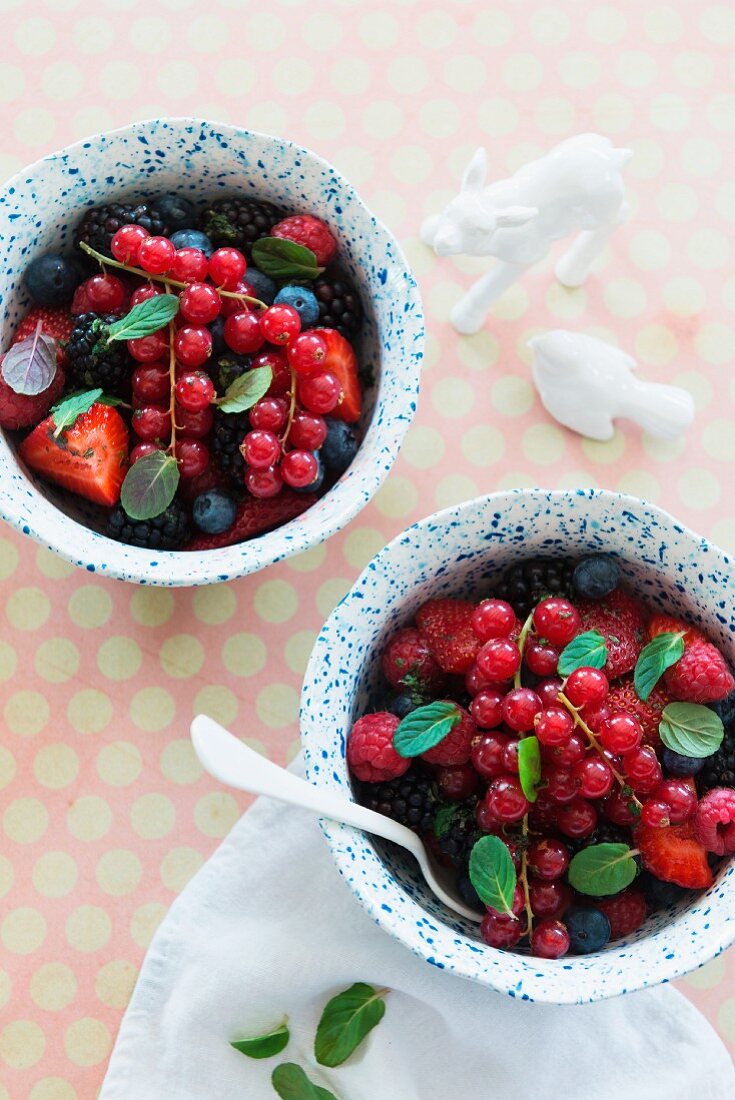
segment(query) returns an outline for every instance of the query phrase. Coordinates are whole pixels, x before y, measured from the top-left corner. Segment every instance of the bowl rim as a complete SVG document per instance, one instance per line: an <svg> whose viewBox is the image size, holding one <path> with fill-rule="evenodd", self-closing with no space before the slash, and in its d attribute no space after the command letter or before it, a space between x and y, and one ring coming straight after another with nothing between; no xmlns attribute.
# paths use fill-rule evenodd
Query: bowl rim
<svg viewBox="0 0 735 1100"><path fill-rule="evenodd" d="M165 116L159 119L143 119L80 139L42 157L17 171L1 185L4 193L26 181L30 175L100 139L110 140L163 125L206 127L231 138L263 140L287 149L326 170L369 222L403 277L402 291L413 309L406 313L412 334L412 347L401 363L401 386L392 398L389 416L377 417L378 402L351 468L332 488L301 516L257 538L218 549L194 553L187 551L155 551L156 562L151 562L151 551L112 540L64 513L48 500L49 509L33 510L27 503L37 497L37 490L25 474L19 486L6 454L0 447L0 483L5 491L0 497L0 518L73 564L93 573L139 584L170 586L198 586L230 580L256 572L327 540L350 523L381 487L393 466L416 411L425 338L425 321L419 285L398 240L374 214L353 185L321 155L286 138L232 124L191 116ZM305 520L337 491L342 498L337 511L325 521L317 511L318 520L309 525ZM371 433L375 433L378 444L372 462L360 467L360 452ZM59 515L74 526L70 530L64 522L58 530Z"/></svg>
<svg viewBox="0 0 735 1100"><path fill-rule="evenodd" d="M548 960L478 945L471 953L456 953L448 965L427 952L425 941L414 934L417 926L429 922L426 909L399 885L402 907L399 915L394 905L386 906L377 886L368 887L354 874L356 850L370 842L361 830L320 818L321 829L338 870L362 906L381 927L425 961L471 981L477 981L509 996L541 1003L566 1004L589 1003L674 980L718 956L735 942L735 920L702 925L696 937L677 927L693 915L690 906L663 929L626 944L624 957L617 959L616 982L612 974L596 975L594 959L612 963L616 950L582 956ZM718 557L727 568L733 564L725 551L684 524L666 510L634 496L606 489L548 490L537 488L519 488L488 493L435 512L409 526L375 555L328 618L316 640L306 670L301 698L300 723L307 778L316 785L339 791L344 798L346 789L333 770L316 767L317 751L324 756L319 740L320 724L311 717L321 704L327 705L329 686L321 676L341 643L339 629L356 621L350 610L361 603L363 590L407 537L461 521L469 512L514 498L530 496L551 505L581 496L602 501L609 507L642 509L675 531L676 535ZM676 929L676 951L652 954L656 937ZM456 944L462 940L461 934L432 916L435 925ZM386 882L396 883L384 861L376 857ZM491 965L479 968L476 959L489 953ZM650 957L638 959L632 956L645 953L647 943ZM559 981L564 970L569 973L569 982ZM436 955L440 945L433 943Z"/></svg>

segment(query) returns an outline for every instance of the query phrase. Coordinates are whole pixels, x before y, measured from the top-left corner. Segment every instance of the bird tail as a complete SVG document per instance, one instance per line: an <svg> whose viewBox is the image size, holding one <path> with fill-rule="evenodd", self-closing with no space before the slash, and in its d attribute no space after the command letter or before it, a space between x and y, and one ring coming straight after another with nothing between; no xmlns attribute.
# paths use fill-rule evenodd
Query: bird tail
<svg viewBox="0 0 735 1100"><path fill-rule="evenodd" d="M618 414L634 421L650 434L663 438L674 438L691 424L694 414L694 404L691 395L681 388L662 384L641 383L631 390Z"/></svg>

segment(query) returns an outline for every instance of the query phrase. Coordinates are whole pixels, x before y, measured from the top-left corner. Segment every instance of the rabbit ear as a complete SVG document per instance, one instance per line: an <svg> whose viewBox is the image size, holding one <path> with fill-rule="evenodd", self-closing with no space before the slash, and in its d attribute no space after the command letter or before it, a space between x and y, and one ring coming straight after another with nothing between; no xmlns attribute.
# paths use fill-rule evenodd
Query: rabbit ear
<svg viewBox="0 0 735 1100"><path fill-rule="evenodd" d="M462 191L476 192L481 190L485 183L487 172L486 150L481 147L476 150L464 174L462 182Z"/></svg>
<svg viewBox="0 0 735 1100"><path fill-rule="evenodd" d="M534 218L538 213L538 208L519 206L512 206L497 211L496 216L496 223L498 228L508 228L519 227L525 224Z"/></svg>

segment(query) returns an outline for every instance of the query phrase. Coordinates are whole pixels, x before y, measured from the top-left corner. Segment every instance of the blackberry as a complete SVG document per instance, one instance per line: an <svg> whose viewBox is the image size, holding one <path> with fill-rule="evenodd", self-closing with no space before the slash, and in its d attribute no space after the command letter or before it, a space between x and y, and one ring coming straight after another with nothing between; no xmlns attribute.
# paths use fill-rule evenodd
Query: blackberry
<svg viewBox="0 0 735 1100"><path fill-rule="evenodd" d="M209 238L215 246L232 245L241 250L249 261L251 257L253 244L258 240L269 235L272 227L283 218L283 212L271 203L253 199L234 197L214 200L202 213L199 220L199 227Z"/></svg>
<svg viewBox="0 0 735 1100"><path fill-rule="evenodd" d="M101 387L106 393L124 397L129 394L131 377L136 365L131 358L124 341L106 342L107 326L120 319L113 314L99 314L91 312L77 316L67 347L68 366L67 372L78 386L85 388Z"/></svg>
<svg viewBox="0 0 735 1100"><path fill-rule="evenodd" d="M136 546L152 550L180 550L190 538L191 531L188 511L180 501L175 498L165 511L152 519L144 520L133 520L129 518L120 504L115 507L108 518L106 533L110 538Z"/></svg>
<svg viewBox="0 0 735 1100"><path fill-rule="evenodd" d="M249 417L247 413L227 414L215 408L211 444L212 456L221 470L228 475L232 483L240 487L243 483L245 471L245 462L239 448L250 427Z"/></svg>
<svg viewBox="0 0 735 1100"><path fill-rule="evenodd" d="M710 709L714 710L718 715L726 726L735 722L735 690L734 690L723 699L709 704Z"/></svg>
<svg viewBox="0 0 735 1100"><path fill-rule="evenodd" d="M168 228L163 217L152 203L113 203L89 209L76 230L74 241L77 247L82 241L105 256L112 257L110 245L112 238L119 228L128 224L140 224L153 236L168 234Z"/></svg>
<svg viewBox="0 0 735 1100"><path fill-rule="evenodd" d="M471 799L461 805L447 829L438 839L438 845L441 852L463 871L467 871L471 850L482 834L475 820L475 810L478 799Z"/></svg>
<svg viewBox="0 0 735 1100"><path fill-rule="evenodd" d="M571 599L573 592L573 581L574 563L552 559L534 558L514 564L506 570L496 588L494 594L510 603L520 618L524 620L537 603L547 596L560 596Z"/></svg>
<svg viewBox="0 0 735 1100"><path fill-rule="evenodd" d="M250 356L237 354L229 350L225 350L207 364L207 370L214 383L217 394L221 397L232 383L249 369L251 362Z"/></svg>
<svg viewBox="0 0 735 1100"><path fill-rule="evenodd" d="M438 798L436 787L431 774L415 763L405 774L395 779L376 784L362 784L360 802L369 808L390 818L420 834L431 831Z"/></svg>
<svg viewBox="0 0 735 1100"><path fill-rule="evenodd" d="M725 734L721 745L717 752L706 758L704 766L696 778L697 789L700 795L713 788L720 787L735 787L735 724L725 727Z"/></svg>
<svg viewBox="0 0 735 1100"><path fill-rule="evenodd" d="M313 284L312 289L319 306L319 325L335 329L348 340L352 340L359 331L363 314L361 300L356 290L347 280L322 274Z"/></svg>
<svg viewBox="0 0 735 1100"><path fill-rule="evenodd" d="M564 835L563 840L573 855L583 849L593 845L607 843L624 844L630 847L632 842L630 830L607 821L601 819L593 833L583 838L571 838Z"/></svg>

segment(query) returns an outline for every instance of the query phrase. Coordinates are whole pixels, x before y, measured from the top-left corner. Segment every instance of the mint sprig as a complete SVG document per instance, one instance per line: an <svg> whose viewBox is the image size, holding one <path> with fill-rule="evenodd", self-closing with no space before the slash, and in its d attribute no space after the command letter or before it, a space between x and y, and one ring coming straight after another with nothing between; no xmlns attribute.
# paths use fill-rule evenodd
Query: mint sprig
<svg viewBox="0 0 735 1100"><path fill-rule="evenodd" d="M252 250L252 263L266 275L278 280L291 280L295 279L314 280L325 269L318 265L315 253L306 247L286 239L275 237L264 237L254 243Z"/></svg>
<svg viewBox="0 0 735 1100"><path fill-rule="evenodd" d="M664 745L673 751L690 758L700 758L710 756L720 748L724 737L724 727L721 718L710 708L701 704L674 702L667 705L663 711L659 726L659 734Z"/></svg>
<svg viewBox="0 0 735 1100"><path fill-rule="evenodd" d="M120 501L127 515L134 520L144 520L153 518L164 512L173 499L178 485L180 476L177 461L173 456L161 451L155 451L139 459L128 471L122 484Z"/></svg>
<svg viewBox="0 0 735 1100"><path fill-rule="evenodd" d="M578 668L584 667L603 668L607 661L608 651L604 637L599 631L591 630L578 635L566 646L560 655L558 665L558 673L565 678Z"/></svg>
<svg viewBox="0 0 735 1100"><path fill-rule="evenodd" d="M472 848L469 864L469 876L473 887L484 904L508 915L512 915L512 902L517 880L515 868L509 849L503 841L495 836L489 835L479 839Z"/></svg>
<svg viewBox="0 0 735 1100"><path fill-rule="evenodd" d="M393 734L393 745L397 753L405 758L418 756L439 744L461 719L461 713L455 704L443 701L437 701L417 708L403 718Z"/></svg>
<svg viewBox="0 0 735 1100"><path fill-rule="evenodd" d="M232 414L246 411L256 404L267 393L272 381L272 368L266 365L248 370L233 381L224 394L216 403L222 412Z"/></svg>
<svg viewBox="0 0 735 1100"><path fill-rule="evenodd" d="M588 847L577 853L571 860L568 871L568 881L578 892L597 897L607 896L625 889L635 878L637 869L631 848L624 844L616 843L603 843Z"/></svg>
<svg viewBox="0 0 735 1100"><path fill-rule="evenodd" d="M54 421L54 438L58 437L63 431L73 426L79 417L89 411L93 404L100 401L103 396L103 391L100 387L89 391L73 393L52 407L50 411Z"/></svg>
<svg viewBox="0 0 735 1100"><path fill-rule="evenodd" d="M263 1035L231 1041L230 1045L239 1052L253 1059L263 1059L271 1057L282 1052L288 1044L290 1035L286 1019L283 1023L273 1030Z"/></svg>
<svg viewBox="0 0 735 1100"><path fill-rule="evenodd" d="M152 334L167 325L179 311L179 297L171 294L160 294L147 299L135 306L125 315L107 327L106 338L107 342L124 341L142 338Z"/></svg>
<svg viewBox="0 0 735 1100"><path fill-rule="evenodd" d="M683 632L663 632L651 640L640 653L634 671L634 684L636 692L642 701L646 702L663 673L682 658L684 651Z"/></svg>
<svg viewBox="0 0 735 1100"><path fill-rule="evenodd" d="M34 334L10 347L2 359L0 372L5 383L17 394L32 396L43 392L49 387L57 372L57 341L42 331L42 324L39 320Z"/></svg>
<svg viewBox="0 0 735 1100"><path fill-rule="evenodd" d="M384 999L388 989L377 990L367 983L355 983L348 989L330 999L324 1009L318 1025L315 1040L315 1058L320 1065L335 1067L345 1062L370 1032L382 1019L385 1013Z"/></svg>
<svg viewBox="0 0 735 1100"><path fill-rule="evenodd" d="M529 802L535 802L538 794L538 784L541 778L541 758L539 741L534 734L521 739L518 744L518 755L519 779L524 794Z"/></svg>
<svg viewBox="0 0 735 1100"><path fill-rule="evenodd" d="M274 1069L271 1078L271 1082L276 1093L283 1100L339 1100L332 1092L313 1083L307 1076L303 1068L295 1063L283 1063Z"/></svg>

